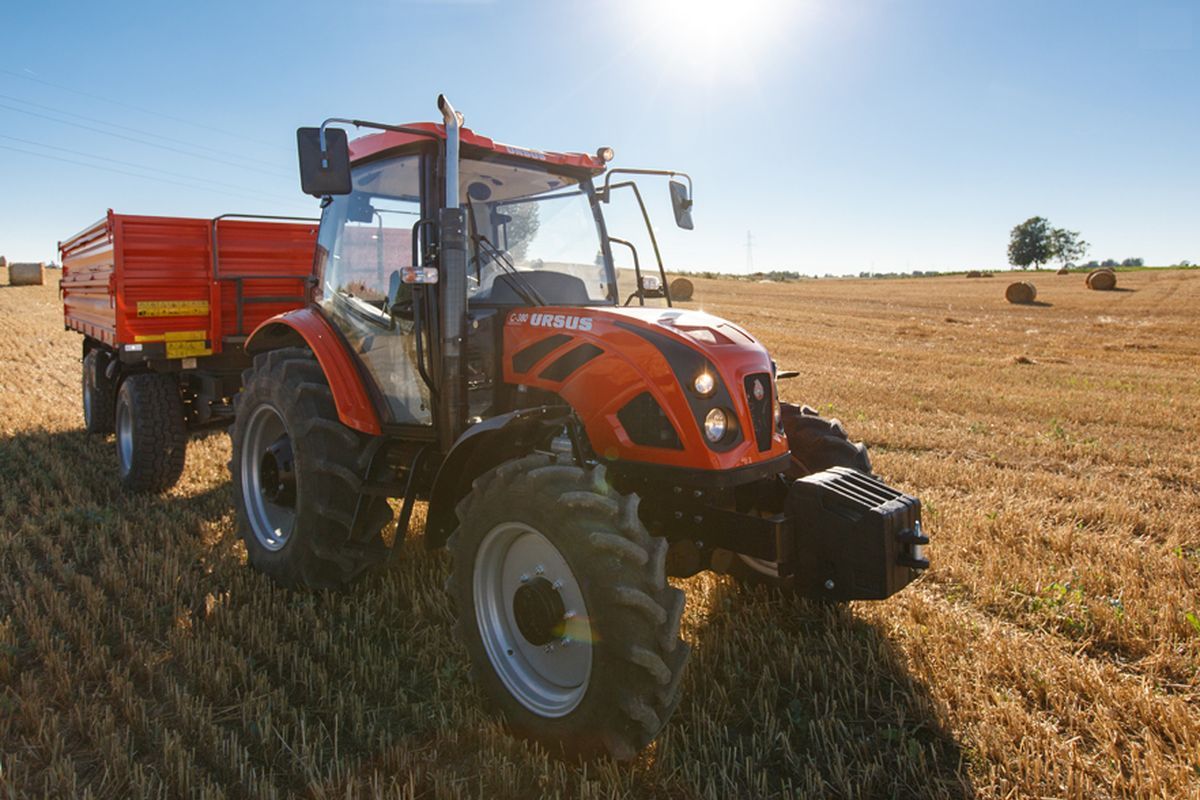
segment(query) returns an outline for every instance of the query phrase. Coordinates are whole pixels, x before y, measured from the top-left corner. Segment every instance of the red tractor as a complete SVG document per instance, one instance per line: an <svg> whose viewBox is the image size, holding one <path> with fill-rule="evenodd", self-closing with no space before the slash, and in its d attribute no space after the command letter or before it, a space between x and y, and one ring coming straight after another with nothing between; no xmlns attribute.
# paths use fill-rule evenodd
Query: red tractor
<svg viewBox="0 0 1200 800"><path fill-rule="evenodd" d="M815 599L885 599L926 569L918 502L873 477L863 446L850 443L840 425L777 399L775 366L765 348L741 327L708 314L673 307L660 258L657 276L636 274L632 288L619 287L612 247L632 245L609 234L603 210L615 192L629 191L646 215L637 183L614 177L631 174L667 176L677 224L692 228L690 177L671 171L610 169L608 147L594 155L537 151L504 145L462 127L462 118L442 96L443 124L390 125L339 119L297 131L303 189L323 200L311 303L263 322L244 344L253 361L236 401L231 468L240 529L253 565L286 586L328 588L346 585L389 554L382 532L394 517L388 498L402 499L394 548L401 543L417 499L428 500L425 545L451 550L458 629L480 684L515 729L565 753L630 758L655 738L675 708L689 647L678 635L686 597L666 579L715 568ZM351 143L338 123L379 130Z"/></svg>

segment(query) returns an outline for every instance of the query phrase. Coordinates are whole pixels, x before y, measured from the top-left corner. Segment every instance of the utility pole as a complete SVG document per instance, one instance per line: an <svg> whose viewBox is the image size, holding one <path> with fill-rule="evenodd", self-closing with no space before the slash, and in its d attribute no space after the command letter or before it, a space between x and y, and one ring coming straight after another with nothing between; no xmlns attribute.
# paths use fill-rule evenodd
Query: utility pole
<svg viewBox="0 0 1200 800"><path fill-rule="evenodd" d="M746 247L746 265L747 273L753 273L753 257L752 250L753 244L751 231L747 230Z"/></svg>

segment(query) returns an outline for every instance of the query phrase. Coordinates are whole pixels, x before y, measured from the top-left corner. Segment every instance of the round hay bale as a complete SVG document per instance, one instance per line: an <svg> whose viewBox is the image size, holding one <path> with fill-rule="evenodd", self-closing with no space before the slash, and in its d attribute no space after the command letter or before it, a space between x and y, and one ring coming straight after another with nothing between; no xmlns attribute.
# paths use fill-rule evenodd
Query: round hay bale
<svg viewBox="0 0 1200 800"><path fill-rule="evenodd" d="M1115 272L1109 269L1103 269L1090 272L1086 279L1086 284L1089 289L1099 291L1108 291L1116 288L1116 277Z"/></svg>
<svg viewBox="0 0 1200 800"><path fill-rule="evenodd" d="M44 268L42 263L12 263L9 268L9 283L13 286L44 285Z"/></svg>
<svg viewBox="0 0 1200 800"><path fill-rule="evenodd" d="M689 279L680 277L673 280L670 284L670 295L673 300L688 301L692 299L694 292L694 284Z"/></svg>
<svg viewBox="0 0 1200 800"><path fill-rule="evenodd" d="M1024 304L1032 303L1036 297L1036 288L1032 283L1026 282L1016 282L1009 285L1006 289L1005 296L1009 303Z"/></svg>
<svg viewBox="0 0 1200 800"><path fill-rule="evenodd" d="M1 255L0 256L0 268L7 267L7 261L5 257Z"/></svg>
<svg viewBox="0 0 1200 800"><path fill-rule="evenodd" d="M983 277L983 272L976 270L971 270L966 273L966 278L979 278Z"/></svg>
<svg viewBox="0 0 1200 800"><path fill-rule="evenodd" d="M1061 275L1065 275L1069 274L1069 270L1065 265L1058 270L1056 274Z"/></svg>

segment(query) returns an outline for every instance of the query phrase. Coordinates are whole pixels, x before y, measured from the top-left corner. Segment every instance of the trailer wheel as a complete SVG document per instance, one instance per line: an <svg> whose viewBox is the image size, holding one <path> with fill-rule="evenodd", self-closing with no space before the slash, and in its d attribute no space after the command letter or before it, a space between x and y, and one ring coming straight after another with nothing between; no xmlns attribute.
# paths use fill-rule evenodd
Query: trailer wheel
<svg viewBox="0 0 1200 800"><path fill-rule="evenodd" d="M792 480L837 466L849 467L869 474L872 468L866 447L860 442L851 442L840 421L822 417L812 407L783 403L781 407L782 422L791 452L791 464L785 475ZM713 553L712 563L715 570L730 575L741 583L748 585L762 585L789 593L795 590L790 576L780 577L777 563L719 549Z"/></svg>
<svg viewBox="0 0 1200 800"><path fill-rule="evenodd" d="M474 678L515 730L559 753L589 757L606 754L627 761L655 738L677 706L682 675L691 648L678 637L685 596L665 580L666 540L649 534L637 516L638 496L618 494L607 484L603 465L590 469L552 463L548 456L532 455L504 463L477 479L457 509L459 526L449 541L454 567L448 586L459 609L458 632L470 655Z"/></svg>
<svg viewBox="0 0 1200 800"><path fill-rule="evenodd" d="M359 523L359 533L352 532L363 471L361 463L368 439L340 423L327 379L310 351L300 348L286 348L255 356L254 367L243 374L243 391L237 396L231 466L239 529L252 565L282 585L294 588L337 589L358 577L386 551L379 532L392 520L392 510L383 496L368 499Z"/></svg>
<svg viewBox="0 0 1200 800"><path fill-rule="evenodd" d="M184 468L187 441L182 404L177 381L172 376L155 373L138 373L125 378L117 394L115 417L116 445L121 486L128 492L161 492L173 486L178 480Z"/></svg>
<svg viewBox="0 0 1200 800"><path fill-rule="evenodd" d="M115 382L105 375L106 360L100 350L92 349L86 354L82 363L82 394L85 429L88 433L99 434L113 433L114 428L116 391Z"/></svg>

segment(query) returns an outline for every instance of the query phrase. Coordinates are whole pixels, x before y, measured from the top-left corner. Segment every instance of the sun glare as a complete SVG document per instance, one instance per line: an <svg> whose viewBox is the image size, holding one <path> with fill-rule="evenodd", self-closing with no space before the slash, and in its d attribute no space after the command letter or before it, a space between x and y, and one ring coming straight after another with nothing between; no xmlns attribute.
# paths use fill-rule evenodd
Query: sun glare
<svg viewBox="0 0 1200 800"><path fill-rule="evenodd" d="M631 21L642 33L641 48L655 56L660 67L670 70L673 77L706 83L753 81L796 35L797 24L807 4L788 0L644 0L630 0L628 8Z"/></svg>

